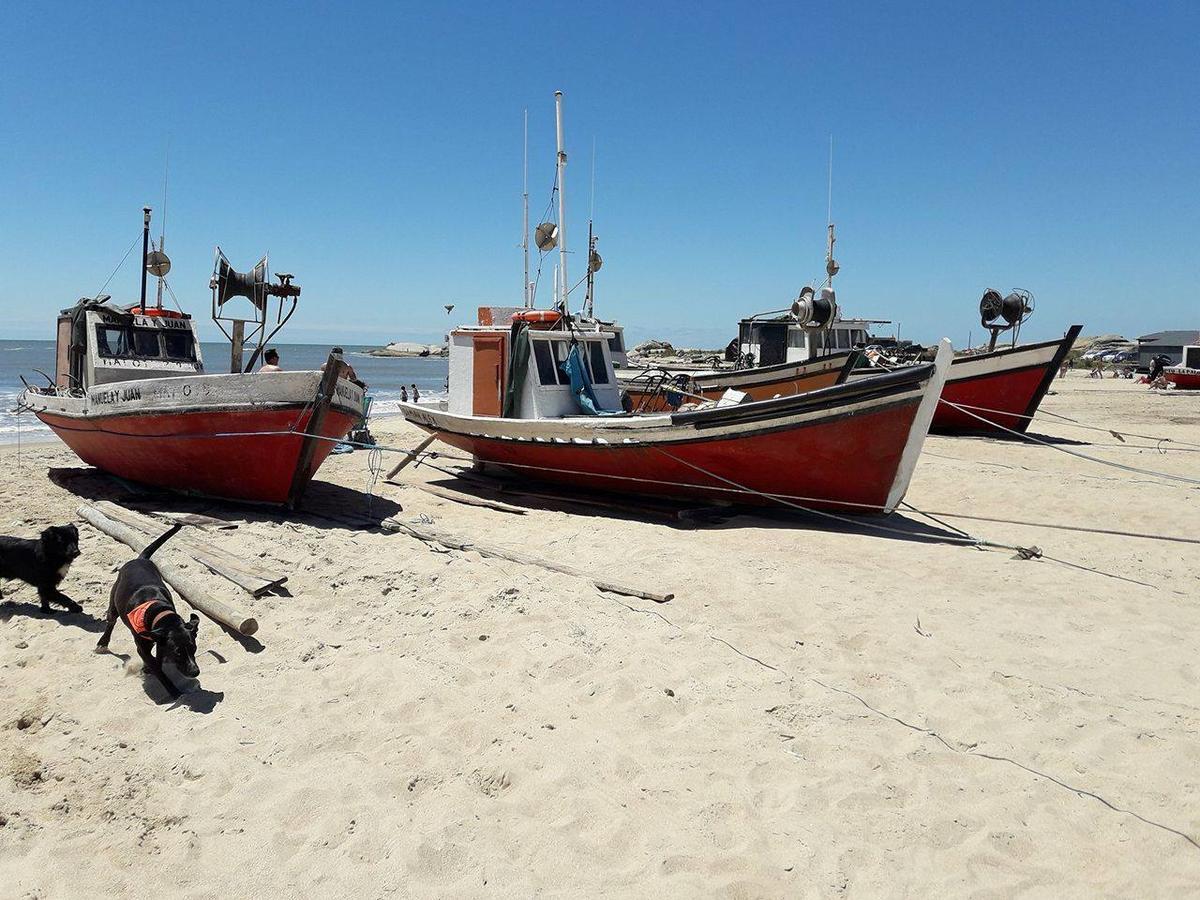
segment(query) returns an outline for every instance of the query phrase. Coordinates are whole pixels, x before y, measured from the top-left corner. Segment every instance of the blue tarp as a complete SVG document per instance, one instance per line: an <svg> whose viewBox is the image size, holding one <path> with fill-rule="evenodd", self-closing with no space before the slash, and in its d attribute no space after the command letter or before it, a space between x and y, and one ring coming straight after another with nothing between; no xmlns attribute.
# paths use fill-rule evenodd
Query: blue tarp
<svg viewBox="0 0 1200 900"><path fill-rule="evenodd" d="M569 376L572 394L584 415L603 415L598 402L584 361L577 343L573 343L570 348L567 357L561 365L562 371Z"/></svg>

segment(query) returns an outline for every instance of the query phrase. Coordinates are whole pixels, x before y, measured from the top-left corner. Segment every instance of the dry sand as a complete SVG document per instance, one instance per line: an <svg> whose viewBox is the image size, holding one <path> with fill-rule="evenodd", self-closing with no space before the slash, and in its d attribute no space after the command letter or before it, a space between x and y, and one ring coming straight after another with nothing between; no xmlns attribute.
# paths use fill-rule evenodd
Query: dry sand
<svg viewBox="0 0 1200 900"><path fill-rule="evenodd" d="M1054 529L1054 524L1200 537L1197 488L1098 466L1045 448L986 440L930 438L908 498L917 508L989 517L946 520L990 540L1041 547L1048 555L1111 574L846 527L744 516L702 529L533 506L525 517L450 503L413 488L378 484L374 511L428 517L442 530L511 545L677 594L666 606L602 593L584 580L307 518L295 522L233 507L207 508L242 525L205 539L291 573L290 595L250 601L216 576L198 573L216 594L258 614L261 640L236 642L205 619L200 632L201 686L175 707L129 662L133 641L119 625L111 656L92 653L113 573L130 551L81 524L83 555L64 585L88 615L40 617L33 589L8 582L0 609L0 893L6 897L579 896L1179 896L1200 890L1199 545ZM46 468L81 465L62 445L0 450L0 532L26 534L73 517L81 496L105 496L102 478L52 483ZM1200 397L1156 396L1130 383L1066 378L1044 408L1095 423L1200 443ZM311 495L317 508L365 512L368 456L331 457ZM1200 454L1106 447L1078 448L1126 464L1200 477ZM398 419L374 425L387 443L411 447L417 432ZM1114 437L1045 423L1036 431L1116 445ZM402 473L405 480L448 481L425 466Z"/></svg>

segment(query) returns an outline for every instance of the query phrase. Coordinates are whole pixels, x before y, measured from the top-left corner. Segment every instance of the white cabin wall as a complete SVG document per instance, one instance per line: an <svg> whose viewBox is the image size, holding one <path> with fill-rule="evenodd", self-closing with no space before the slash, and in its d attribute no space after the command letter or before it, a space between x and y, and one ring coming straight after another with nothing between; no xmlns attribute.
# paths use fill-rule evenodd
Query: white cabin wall
<svg viewBox="0 0 1200 900"><path fill-rule="evenodd" d="M473 412L473 351L474 347L472 336L468 333L451 333L449 346L448 371L449 396L447 409L451 413L470 416Z"/></svg>

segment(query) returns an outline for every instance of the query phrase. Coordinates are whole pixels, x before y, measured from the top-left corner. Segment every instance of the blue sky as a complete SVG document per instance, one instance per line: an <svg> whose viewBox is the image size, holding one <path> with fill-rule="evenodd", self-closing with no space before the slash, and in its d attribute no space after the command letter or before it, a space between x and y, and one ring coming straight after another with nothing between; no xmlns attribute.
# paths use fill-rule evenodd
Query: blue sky
<svg viewBox="0 0 1200 900"><path fill-rule="evenodd" d="M166 247L175 264L169 280L184 306L206 321L213 244L244 269L269 249L273 268L294 272L305 293L285 340L381 343L391 339L433 339L478 305L520 303L521 120L529 107L532 216L546 205L553 176L553 90L566 92L568 242L580 252L586 232L592 143L596 140L596 227L605 264L597 289L597 311L625 322L632 335L714 345L730 339L739 316L784 306L823 270L828 136L835 136L834 217L839 229L837 293L845 313L899 320L905 338L979 337L976 303L984 288L1029 288L1039 304L1025 337L1053 337L1078 320L1088 333L1200 327L1200 3L943 4L655 3L520 6L505 4L138 5L9 3L0 7L0 265L0 338L51 337L54 311L99 288L140 230L140 207L162 205L164 152L171 144ZM133 256L107 289L120 301L136 300L137 267Z"/></svg>

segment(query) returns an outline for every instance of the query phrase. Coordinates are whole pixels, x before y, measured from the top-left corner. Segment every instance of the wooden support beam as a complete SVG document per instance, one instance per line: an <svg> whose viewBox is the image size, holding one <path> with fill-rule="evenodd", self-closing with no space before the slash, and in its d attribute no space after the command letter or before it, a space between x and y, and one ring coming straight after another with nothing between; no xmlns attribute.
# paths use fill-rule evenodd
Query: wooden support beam
<svg viewBox="0 0 1200 900"><path fill-rule="evenodd" d="M388 474L386 480L391 479L414 460L432 443L437 439L437 435L430 435L415 448L408 453Z"/></svg>
<svg viewBox="0 0 1200 900"><path fill-rule="evenodd" d="M163 556L156 556L155 563L167 584L174 588L187 603L213 620L234 631L246 636L253 635L259 627L256 619L211 596L177 565ZM147 544L146 536L135 528L113 520L94 507L86 504L78 507L77 514L84 520L109 536L140 552Z"/></svg>
<svg viewBox="0 0 1200 900"><path fill-rule="evenodd" d="M173 545L216 574L229 580L252 596L257 597L283 585L289 576L271 572L233 555L222 549L187 535L181 535L173 539ZM108 501L99 501L94 504L95 508L111 519L133 528L151 537L157 536L163 530L154 519Z"/></svg>
<svg viewBox="0 0 1200 900"><path fill-rule="evenodd" d="M674 594L653 592L600 578L570 566L521 552L468 540L421 526L415 525L392 518L384 520L380 525L384 530L404 533L426 543L437 544L457 550L479 552L482 556L497 558L538 567L591 581L599 590L650 600L657 603L665 603L674 598Z"/></svg>
<svg viewBox="0 0 1200 900"><path fill-rule="evenodd" d="M333 399L336 384L344 365L341 355L332 351L328 357L311 414L304 430L310 435L303 439L293 476L286 505L288 509L294 510L301 500L312 475L312 461L320 438L311 435L318 435Z"/></svg>

